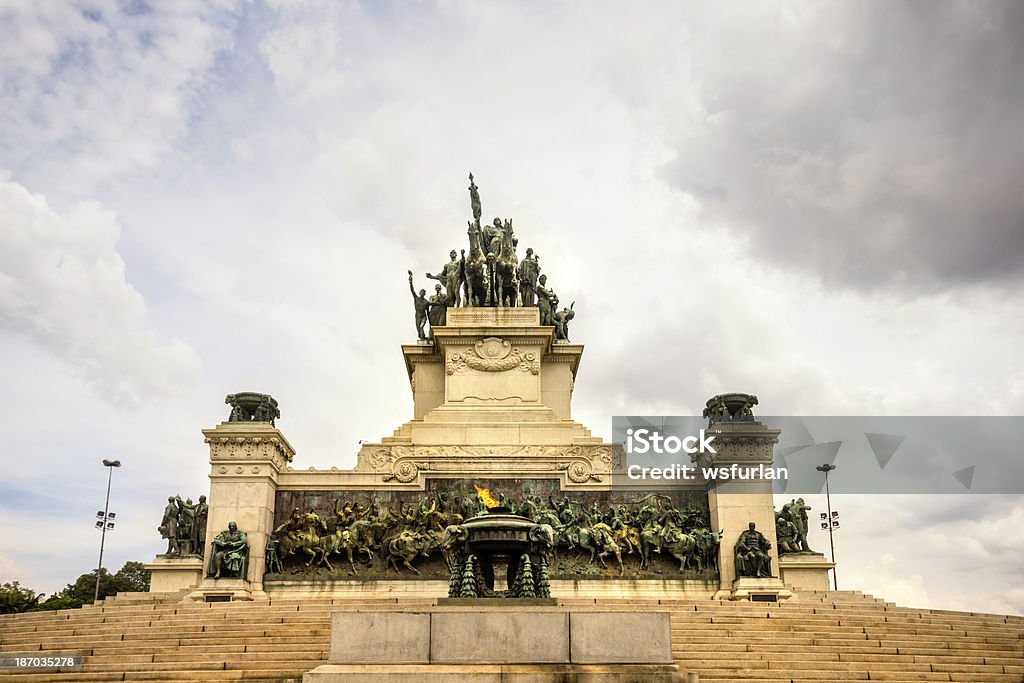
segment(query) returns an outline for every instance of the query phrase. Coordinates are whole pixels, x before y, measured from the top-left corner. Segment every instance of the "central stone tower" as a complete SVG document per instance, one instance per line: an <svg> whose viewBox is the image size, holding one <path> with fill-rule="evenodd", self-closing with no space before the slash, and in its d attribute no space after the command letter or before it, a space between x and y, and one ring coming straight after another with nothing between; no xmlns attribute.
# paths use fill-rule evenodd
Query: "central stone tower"
<svg viewBox="0 0 1024 683"><path fill-rule="evenodd" d="M554 327L540 325L540 310L534 307L472 307L446 310L446 325L433 328L433 340L401 346L414 400L414 417L379 443L362 445L356 470L380 473L383 480L411 483L425 476L492 477L515 473L521 477L560 475L566 484L601 483L611 471L613 447L592 436L589 430L571 418L571 396L584 346L554 340Z"/></svg>

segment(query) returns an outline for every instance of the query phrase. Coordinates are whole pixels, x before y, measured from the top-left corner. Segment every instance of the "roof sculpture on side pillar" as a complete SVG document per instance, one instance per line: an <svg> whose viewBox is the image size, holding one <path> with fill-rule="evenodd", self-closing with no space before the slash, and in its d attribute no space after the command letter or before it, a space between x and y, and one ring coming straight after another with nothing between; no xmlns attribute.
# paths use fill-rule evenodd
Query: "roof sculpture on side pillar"
<svg viewBox="0 0 1024 683"><path fill-rule="evenodd" d="M571 417L571 398L584 346L569 341L569 325L575 315L574 304L559 311L559 300L531 246L520 261L517 256L518 240L511 219L495 218L491 225L481 224L482 208L478 186L470 173L470 202L473 219L467 223L468 248L450 249L449 260L437 274L425 273L427 278L437 280L434 297L425 298L423 289L417 297L411 270L409 283L413 293L418 341L401 346L414 400L414 417L379 442L362 445L356 471L379 473L381 480L408 483L421 480L424 472L437 476L491 476L514 473L521 476L549 476L561 472L567 485L598 485L609 475L616 452ZM430 334L423 333L424 317L430 322Z"/></svg>

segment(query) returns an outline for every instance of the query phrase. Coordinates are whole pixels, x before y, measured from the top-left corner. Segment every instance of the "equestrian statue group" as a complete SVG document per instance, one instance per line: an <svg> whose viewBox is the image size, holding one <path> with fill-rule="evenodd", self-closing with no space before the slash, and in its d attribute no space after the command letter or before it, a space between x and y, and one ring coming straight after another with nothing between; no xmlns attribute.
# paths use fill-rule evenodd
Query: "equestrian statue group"
<svg viewBox="0 0 1024 683"><path fill-rule="evenodd" d="M488 513L478 496L434 492L413 500L382 504L372 495L366 502L338 498L330 512L295 508L270 537L266 553L268 573L335 572L330 558L337 556L347 562L349 575L358 575L360 568L377 577L407 571L420 576L416 561L444 560L430 565L429 574L448 575L453 569L453 529L465 521ZM716 572L720 533L708 529L706 509L677 507L668 496L652 494L638 500L602 503L527 494L516 498L500 496L502 508L552 529L550 566L558 575L578 575L610 572L625 575L624 555L638 558L629 568L633 575L660 574L676 569L651 565L656 557L675 558L679 573L690 572L700 576ZM611 567L605 559L615 558Z"/></svg>
<svg viewBox="0 0 1024 683"><path fill-rule="evenodd" d="M425 289L415 290L412 271L408 271L410 290L414 299L417 333L420 340L428 340L425 324L430 323L430 337L434 327L445 325L447 308L454 307L538 307L540 314L540 324L555 327L555 341L569 342L568 325L575 315L574 304L559 311L559 299L553 289L547 286L547 276L540 273L539 258L530 247L521 261L516 252L518 242L510 219L495 218L491 225L481 225L482 208L478 189L470 173L470 191L473 220L468 223L469 252L452 250L449 255L450 259L437 274L426 273L426 277L437 281L434 295L427 298Z"/></svg>

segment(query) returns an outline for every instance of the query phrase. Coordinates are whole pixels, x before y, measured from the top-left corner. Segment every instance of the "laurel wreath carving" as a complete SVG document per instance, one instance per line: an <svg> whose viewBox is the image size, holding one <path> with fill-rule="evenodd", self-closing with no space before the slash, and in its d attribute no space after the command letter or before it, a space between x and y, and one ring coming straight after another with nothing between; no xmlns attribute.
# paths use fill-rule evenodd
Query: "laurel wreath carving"
<svg viewBox="0 0 1024 683"><path fill-rule="evenodd" d="M479 356L472 350L462 353L453 355L446 363L446 374L451 375L465 371L466 367L485 372L502 372L517 369L537 375L540 371L540 364L533 352L523 352L518 349L512 349L507 356L500 358L487 358Z"/></svg>

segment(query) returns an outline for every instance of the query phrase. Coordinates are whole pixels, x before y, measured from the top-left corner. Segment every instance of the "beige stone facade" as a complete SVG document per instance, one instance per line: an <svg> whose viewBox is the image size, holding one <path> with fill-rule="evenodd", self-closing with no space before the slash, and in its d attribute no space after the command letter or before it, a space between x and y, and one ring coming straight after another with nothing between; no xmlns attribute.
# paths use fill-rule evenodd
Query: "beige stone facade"
<svg viewBox="0 0 1024 683"><path fill-rule="evenodd" d="M213 538L233 520L249 537L249 560L242 588L255 598L264 593L265 545L273 530L277 493L291 491L425 491L428 479L555 479L561 492L609 491L613 472L621 471L623 456L620 446L604 442L571 417L571 401L584 346L555 342L552 327L540 325L537 308L462 308L448 310L447 326L435 328L432 341L401 346L414 404L412 419L375 443L362 443L354 470L294 468L295 451L279 429L262 422L225 422L203 432L210 449L211 480L206 558ZM779 577L771 481L723 483L697 481L692 486L707 491L712 528L724 530L719 555L720 581L716 595L732 595L735 573L732 547L751 520L772 542L772 571ZM770 465L778 432L756 423L714 424L718 451L713 464ZM685 594L706 595L710 589L704 582L667 579L660 585ZM203 577L195 597L216 593L225 583ZM184 581L184 572L160 577L161 587ZM586 581L571 590L576 596L587 592ZM599 582L590 582L594 591L604 591ZM347 591L342 582L335 582L337 591Z"/></svg>

